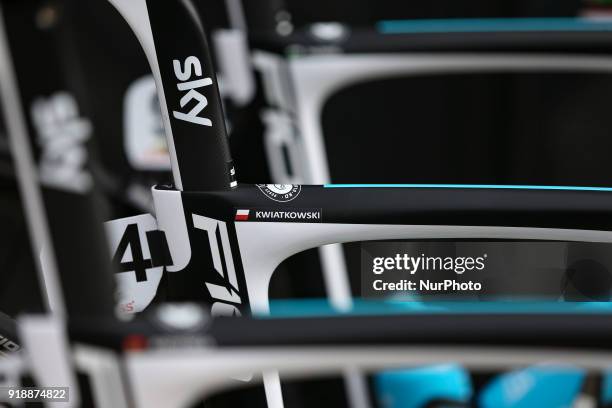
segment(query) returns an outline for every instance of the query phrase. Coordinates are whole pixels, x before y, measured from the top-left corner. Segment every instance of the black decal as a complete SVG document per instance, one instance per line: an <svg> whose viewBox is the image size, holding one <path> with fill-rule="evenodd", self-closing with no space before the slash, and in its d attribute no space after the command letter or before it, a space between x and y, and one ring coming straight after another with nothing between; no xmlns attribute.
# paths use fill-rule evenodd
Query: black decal
<svg viewBox="0 0 612 408"><path fill-rule="evenodd" d="M138 224L132 224L128 225L113 257L113 263L117 265L119 273L135 271L137 282L147 281L147 276L146 269L153 268L152 259L144 259L138 231ZM132 258L132 262L121 262L122 259L129 247L131 250Z"/></svg>

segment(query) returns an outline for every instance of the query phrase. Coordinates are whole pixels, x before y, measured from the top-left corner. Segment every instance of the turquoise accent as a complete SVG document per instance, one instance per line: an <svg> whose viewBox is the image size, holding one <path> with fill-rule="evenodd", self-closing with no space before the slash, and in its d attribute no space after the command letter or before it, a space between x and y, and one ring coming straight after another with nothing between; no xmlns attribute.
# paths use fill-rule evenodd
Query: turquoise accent
<svg viewBox="0 0 612 408"><path fill-rule="evenodd" d="M585 370L571 366L564 366L551 364L547 365L542 364L502 374L488 384L478 398L480 408L521 408L540 407L563 408L572 406L579 394L586 375Z"/></svg>
<svg viewBox="0 0 612 408"><path fill-rule="evenodd" d="M612 302L568 302L500 299L495 301L428 301L370 300L354 297L352 310L344 312L336 311L327 299L270 300L270 315L256 316L264 319L343 316L416 315L421 314L510 314L514 313L575 314L612 314ZM535 406L558 407L569 407L578 395L585 376L584 371L570 366L539 365L499 375L491 382L479 397L479 406L486 408L525 408ZM469 402L473 392L468 372L457 364L446 364L382 371L374 375L375 397L382 408L408 408L425 406L428 402L439 400L458 402ZM612 373L605 372L601 393L603 401L610 401L612 393ZM517 382L525 388L518 390L514 386ZM505 392L508 388L515 391L511 393Z"/></svg>
<svg viewBox="0 0 612 408"><path fill-rule="evenodd" d="M438 401L451 401L455 403L468 403L472 395L472 386L469 374L465 369L456 364L443 364L415 368L383 371L374 375L374 383L375 395L381 408L422 408ZM446 406L443 404L435 406Z"/></svg>
<svg viewBox="0 0 612 408"><path fill-rule="evenodd" d="M603 372L602 375L603 377L601 387L601 404L604 406L609 406L612 402L612 368Z"/></svg>
<svg viewBox="0 0 612 408"><path fill-rule="evenodd" d="M612 314L612 302L567 302L545 301L513 300L481 301L416 301L370 300L355 298L353 302L353 308L346 312L340 312L334 309L326 299L270 300L270 315L259 315L260 318L272 318L328 317L342 315L357 316L419 314L477 314L481 313L500 314L511 314L515 313L528 314L542 313L547 314Z"/></svg>
<svg viewBox="0 0 612 408"><path fill-rule="evenodd" d="M607 192L612 192L612 187L600 187L578 186L556 186L534 185L506 185L484 184L325 184L323 188L435 188L458 189L493 189L516 190L548 190L571 191L584 191Z"/></svg>
<svg viewBox="0 0 612 408"><path fill-rule="evenodd" d="M379 32L383 34L406 34L429 33L460 33L483 32L524 32L533 31L537 32L548 31L566 31L579 32L612 31L612 23L608 21L601 21L582 18L495 18L453 19L428 19L406 20L387 20L378 22L376 26Z"/></svg>

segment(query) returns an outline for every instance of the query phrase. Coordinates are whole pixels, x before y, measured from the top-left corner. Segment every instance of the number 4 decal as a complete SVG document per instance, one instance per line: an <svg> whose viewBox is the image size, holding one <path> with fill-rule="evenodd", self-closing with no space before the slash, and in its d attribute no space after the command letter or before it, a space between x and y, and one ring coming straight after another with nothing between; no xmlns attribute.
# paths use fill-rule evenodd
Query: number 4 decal
<svg viewBox="0 0 612 408"><path fill-rule="evenodd" d="M155 219L149 214L110 221L105 224L106 230L110 245L113 261L118 268L116 276L121 309L126 312L138 312L144 310L155 296L165 266L171 264L171 260L163 232L158 231Z"/></svg>
<svg viewBox="0 0 612 408"><path fill-rule="evenodd" d="M143 254L142 247L138 231L138 224L134 223L127 226L117 249L113 257L113 263L118 266L118 273L134 271L137 282L142 282L147 280L147 270L153 267L151 259L144 259ZM131 258L128 262L124 259Z"/></svg>

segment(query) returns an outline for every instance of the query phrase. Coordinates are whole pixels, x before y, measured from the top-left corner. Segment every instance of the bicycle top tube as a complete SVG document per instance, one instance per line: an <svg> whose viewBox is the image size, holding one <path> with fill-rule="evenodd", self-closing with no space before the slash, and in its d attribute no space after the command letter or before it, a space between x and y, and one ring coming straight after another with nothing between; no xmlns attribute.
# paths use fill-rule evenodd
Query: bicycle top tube
<svg viewBox="0 0 612 408"><path fill-rule="evenodd" d="M379 31L384 34L427 33L461 33L484 32L515 32L538 31L578 32L595 31L612 31L612 23L607 21L579 18L571 18L556 17L552 18L479 18L457 19L426 19L404 20L385 20L378 22L376 26Z"/></svg>
<svg viewBox="0 0 612 408"><path fill-rule="evenodd" d="M426 188L449 189L490 189L513 190L546 190L569 191L593 191L612 192L612 187L586 186L566 186L544 185L508 185L486 184L334 184L324 184L324 188Z"/></svg>

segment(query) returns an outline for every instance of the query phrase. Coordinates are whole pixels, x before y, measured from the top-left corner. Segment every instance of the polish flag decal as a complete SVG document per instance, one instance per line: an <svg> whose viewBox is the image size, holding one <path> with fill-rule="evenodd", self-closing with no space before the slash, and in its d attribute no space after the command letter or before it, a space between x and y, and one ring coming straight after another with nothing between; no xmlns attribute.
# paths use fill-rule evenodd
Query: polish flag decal
<svg viewBox="0 0 612 408"><path fill-rule="evenodd" d="M249 214L250 210L237 210L235 218L235 221L248 221L249 217Z"/></svg>

